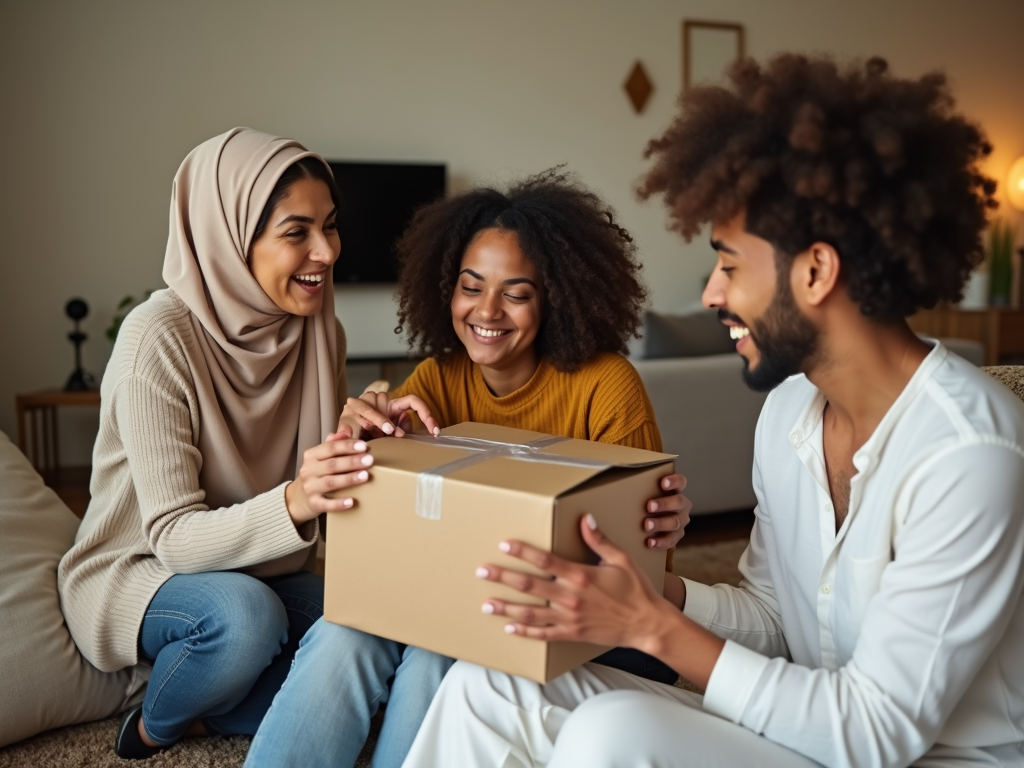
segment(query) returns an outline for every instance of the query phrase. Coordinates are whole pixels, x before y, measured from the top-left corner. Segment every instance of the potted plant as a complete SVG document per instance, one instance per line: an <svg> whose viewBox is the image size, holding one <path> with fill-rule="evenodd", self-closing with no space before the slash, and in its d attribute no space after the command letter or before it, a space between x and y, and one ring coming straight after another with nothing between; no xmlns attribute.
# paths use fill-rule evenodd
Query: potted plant
<svg viewBox="0 0 1024 768"><path fill-rule="evenodd" d="M1008 306L1010 302L1013 272L1013 246L1017 230L1006 221L997 218L993 223L988 232L987 246L987 256L989 264L990 284L990 301L993 306Z"/></svg>
<svg viewBox="0 0 1024 768"><path fill-rule="evenodd" d="M132 295L126 295L119 303L115 312L112 318L110 326L106 329L105 334L112 344L114 343L121 325L126 317L138 302ZM147 300L153 291L146 290L142 301Z"/></svg>

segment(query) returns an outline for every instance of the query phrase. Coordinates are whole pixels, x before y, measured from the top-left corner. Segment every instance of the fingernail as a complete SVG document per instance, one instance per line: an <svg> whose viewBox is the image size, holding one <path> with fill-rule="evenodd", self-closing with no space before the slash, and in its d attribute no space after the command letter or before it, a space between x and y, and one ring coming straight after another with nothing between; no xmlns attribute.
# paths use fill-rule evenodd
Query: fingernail
<svg viewBox="0 0 1024 768"><path fill-rule="evenodd" d="M436 427L433 430L433 434L436 436L440 435L440 428Z"/></svg>
<svg viewBox="0 0 1024 768"><path fill-rule="evenodd" d="M352 498L345 498L342 503L344 507L349 508L353 507L354 501Z"/></svg>
<svg viewBox="0 0 1024 768"><path fill-rule="evenodd" d="M662 481L662 486L664 489L668 489L670 487L670 483L667 479Z"/></svg>
<svg viewBox="0 0 1024 768"><path fill-rule="evenodd" d="M585 518L587 526L592 530L597 530L597 522L593 515L588 513Z"/></svg>
<svg viewBox="0 0 1024 768"><path fill-rule="evenodd" d="M502 542L498 544L499 550L505 553L509 553L511 551L511 547L510 543L506 542Z"/></svg>
<svg viewBox="0 0 1024 768"><path fill-rule="evenodd" d="M368 466L372 465L374 460L372 455L367 454L361 458L360 463L364 466Z"/></svg>
<svg viewBox="0 0 1024 768"><path fill-rule="evenodd" d="M489 603L484 603L481 608L482 612L486 614L494 614L495 610L493 605Z"/></svg>
<svg viewBox="0 0 1024 768"><path fill-rule="evenodd" d="M658 506L656 502L651 502L649 505L649 511L653 513L657 511L658 510Z"/></svg>
<svg viewBox="0 0 1024 768"><path fill-rule="evenodd" d="M656 540L654 539L648 539L648 546L653 549L656 545Z"/></svg>
<svg viewBox="0 0 1024 768"><path fill-rule="evenodd" d="M475 572L476 577L481 578L487 578L489 575L489 570L485 567L478 567Z"/></svg>
<svg viewBox="0 0 1024 768"><path fill-rule="evenodd" d="M654 521L650 520L647 520L645 524L647 530L650 531L654 529Z"/></svg>
<svg viewBox="0 0 1024 768"><path fill-rule="evenodd" d="M357 475L357 479L361 481L363 481L367 480L369 476L367 472L365 471L360 471Z"/></svg>
<svg viewBox="0 0 1024 768"><path fill-rule="evenodd" d="M385 423L382 427L382 431L386 434L392 434L395 429L393 425L389 423Z"/></svg>
<svg viewBox="0 0 1024 768"><path fill-rule="evenodd" d="M516 633L516 629L514 625L512 624L508 624L504 626L504 631L509 634L514 634Z"/></svg>
<svg viewBox="0 0 1024 768"><path fill-rule="evenodd" d="M367 450L367 444L362 441L358 441L353 444L353 450L360 452Z"/></svg>

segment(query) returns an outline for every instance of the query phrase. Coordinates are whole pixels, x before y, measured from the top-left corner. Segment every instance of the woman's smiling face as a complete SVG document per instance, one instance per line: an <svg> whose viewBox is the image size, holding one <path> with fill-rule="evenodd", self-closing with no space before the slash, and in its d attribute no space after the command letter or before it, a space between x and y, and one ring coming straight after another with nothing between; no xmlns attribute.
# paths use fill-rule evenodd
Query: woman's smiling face
<svg viewBox="0 0 1024 768"><path fill-rule="evenodd" d="M516 232L490 228L479 232L467 248L460 265L460 272L451 305L454 329L474 363L527 382L539 363L534 348L541 321L542 300L539 277L535 266L521 250Z"/></svg>
<svg viewBox="0 0 1024 768"><path fill-rule="evenodd" d="M291 184L288 191L271 213L266 228L252 244L249 263L250 271L269 298L283 311L296 315L309 316L318 313L321 309L326 281L331 279L331 267L340 254L340 242L336 224L336 211L328 186L318 179L301 178Z"/></svg>

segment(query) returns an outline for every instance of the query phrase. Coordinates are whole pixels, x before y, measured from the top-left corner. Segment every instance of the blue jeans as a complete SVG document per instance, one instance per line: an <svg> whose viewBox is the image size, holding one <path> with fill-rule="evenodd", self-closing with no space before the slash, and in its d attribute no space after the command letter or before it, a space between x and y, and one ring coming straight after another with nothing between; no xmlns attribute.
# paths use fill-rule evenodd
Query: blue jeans
<svg viewBox="0 0 1024 768"><path fill-rule="evenodd" d="M141 715L146 732L158 744L169 745L181 738L193 720L200 720L212 734L254 734L285 678L300 639L323 614L323 577L304 572L261 580L235 572L211 572L174 576L162 585L147 608L139 634L140 654L154 663Z"/></svg>
<svg viewBox="0 0 1024 768"><path fill-rule="evenodd" d="M301 641L291 670L251 744L244 767L249 768L279 766L349 768L353 765L368 735L370 719L384 702L388 706L372 760L373 768L398 768L404 760L435 693L453 660L412 646L408 646L319 619Z"/></svg>

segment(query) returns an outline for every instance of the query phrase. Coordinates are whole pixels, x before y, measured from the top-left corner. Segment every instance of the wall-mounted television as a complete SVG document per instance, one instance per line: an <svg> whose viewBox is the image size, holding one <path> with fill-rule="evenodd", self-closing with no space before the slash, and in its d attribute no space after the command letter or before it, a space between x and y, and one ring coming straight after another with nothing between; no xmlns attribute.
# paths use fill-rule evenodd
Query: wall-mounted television
<svg viewBox="0 0 1024 768"><path fill-rule="evenodd" d="M397 257L394 246L410 222L416 208L444 196L446 191L446 164L328 161L340 193L341 204L337 219L342 252L333 269L333 282L342 284L395 283L398 277Z"/></svg>

